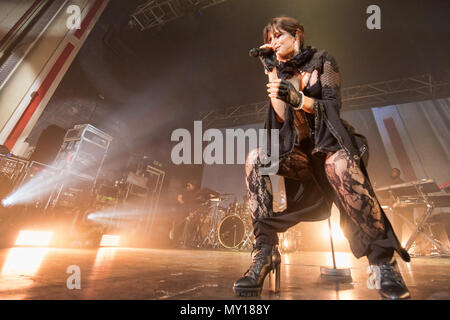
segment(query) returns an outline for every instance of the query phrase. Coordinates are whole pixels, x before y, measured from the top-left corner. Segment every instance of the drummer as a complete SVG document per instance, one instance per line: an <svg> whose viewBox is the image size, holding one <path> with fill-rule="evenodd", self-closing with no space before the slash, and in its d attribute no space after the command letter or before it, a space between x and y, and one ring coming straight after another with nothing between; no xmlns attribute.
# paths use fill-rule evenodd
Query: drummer
<svg viewBox="0 0 450 320"><path fill-rule="evenodd" d="M199 223L199 215L196 213L199 208L209 200L219 197L219 193L207 188L198 188L196 181L188 181L185 185L185 189L177 195L177 216L174 221L174 225L173 229L172 238L176 245L181 242L181 246L188 246L192 241L197 227Z"/></svg>

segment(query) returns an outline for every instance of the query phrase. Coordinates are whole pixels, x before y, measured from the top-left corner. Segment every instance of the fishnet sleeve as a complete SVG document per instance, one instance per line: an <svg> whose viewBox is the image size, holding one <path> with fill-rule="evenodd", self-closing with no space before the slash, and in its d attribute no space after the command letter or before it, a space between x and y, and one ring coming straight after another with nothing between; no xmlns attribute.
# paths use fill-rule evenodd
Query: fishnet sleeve
<svg viewBox="0 0 450 320"><path fill-rule="evenodd" d="M341 95L340 91L341 87L341 78L338 65L336 61L333 56L328 53L326 53L324 57L323 68L323 72L320 76L320 80L322 87L322 102L326 102L331 104L339 114L341 107Z"/></svg>
<svg viewBox="0 0 450 320"><path fill-rule="evenodd" d="M316 98L314 102L314 132L315 152L322 152L335 151L343 147L349 154L352 141L348 133L344 127L340 118L341 100L341 95L340 91L341 85L341 78L338 66L335 59L327 51L321 57L320 83L321 85L321 96Z"/></svg>

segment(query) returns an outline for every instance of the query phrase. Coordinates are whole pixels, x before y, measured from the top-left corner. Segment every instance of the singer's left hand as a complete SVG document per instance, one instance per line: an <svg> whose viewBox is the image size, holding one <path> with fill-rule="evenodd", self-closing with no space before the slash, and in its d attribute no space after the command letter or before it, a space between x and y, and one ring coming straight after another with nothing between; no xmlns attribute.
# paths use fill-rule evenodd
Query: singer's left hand
<svg viewBox="0 0 450 320"><path fill-rule="evenodd" d="M304 96L303 92L296 90L292 83L286 80L281 79L277 79L272 81L267 84L267 90L269 98L274 98L279 99L291 105L296 109L301 108L305 111L310 113L314 113L314 109L313 106L314 100L308 97Z"/></svg>
<svg viewBox="0 0 450 320"><path fill-rule="evenodd" d="M303 93L296 90L294 86L289 81L281 79L277 79L267 84L267 90L269 98L276 98L281 100L291 105L295 108L300 108L303 103Z"/></svg>

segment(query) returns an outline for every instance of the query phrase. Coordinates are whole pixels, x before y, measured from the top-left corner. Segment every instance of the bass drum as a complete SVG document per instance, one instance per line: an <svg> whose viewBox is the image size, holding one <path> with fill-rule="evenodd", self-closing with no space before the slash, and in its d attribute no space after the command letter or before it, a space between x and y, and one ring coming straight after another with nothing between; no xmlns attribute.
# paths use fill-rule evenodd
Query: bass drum
<svg viewBox="0 0 450 320"><path fill-rule="evenodd" d="M219 225L218 230L218 239L220 243L223 247L231 249L236 248L243 242L245 235L245 225L243 221L239 216L235 215L229 215L222 219Z"/></svg>

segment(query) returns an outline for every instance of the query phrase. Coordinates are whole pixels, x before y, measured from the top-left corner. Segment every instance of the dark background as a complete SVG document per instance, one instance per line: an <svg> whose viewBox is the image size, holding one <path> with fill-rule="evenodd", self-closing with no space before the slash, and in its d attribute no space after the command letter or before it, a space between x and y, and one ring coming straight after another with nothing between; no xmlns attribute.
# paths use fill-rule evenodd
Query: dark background
<svg viewBox="0 0 450 320"><path fill-rule="evenodd" d="M201 165L175 166L170 162L170 151L174 144L169 138L175 128L193 128L193 120L200 120L200 112L266 100L265 84L267 80L259 61L248 56L248 49L262 44L262 30L270 18L280 15L288 15L296 18L304 25L306 44L329 51L338 60L343 80L343 87L393 79L450 69L450 25L449 20L450 0L407 1L323 0L230 0L199 12L193 12L168 24L158 31L141 31L128 27L130 15L142 1L111 0L109 4L65 76L29 138L34 144L42 130L55 123L67 128L79 123L90 123L113 135L114 143L109 162L111 168L117 167L117 161L123 161L132 153L142 154L161 162L168 175L165 188L175 188L189 179L201 179ZM366 8L373 3L381 7L381 30L368 30L366 26Z"/></svg>

